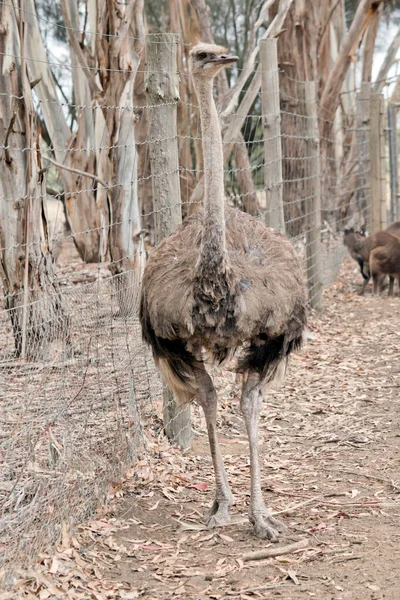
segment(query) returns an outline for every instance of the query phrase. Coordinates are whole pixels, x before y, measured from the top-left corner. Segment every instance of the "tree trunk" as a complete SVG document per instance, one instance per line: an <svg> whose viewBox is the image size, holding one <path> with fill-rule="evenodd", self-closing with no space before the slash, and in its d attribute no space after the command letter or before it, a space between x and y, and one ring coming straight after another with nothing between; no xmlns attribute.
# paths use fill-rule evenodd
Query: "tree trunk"
<svg viewBox="0 0 400 600"><path fill-rule="evenodd" d="M5 3L0 10L0 38L3 51L0 55L0 88L5 93L0 98L0 144L3 148L0 165L0 240L1 244L0 269L5 297L5 306L10 315L13 331L16 356L28 359L45 358L51 342L57 339L69 344L69 322L60 295L51 254L49 250L47 223L44 204L45 192L45 174L42 170L38 128L35 116L27 67L24 57L29 54L27 40L30 34L25 18L25 13L15 11Z"/></svg>
<svg viewBox="0 0 400 600"><path fill-rule="evenodd" d="M143 0L134 0L127 5L123 14L117 6L104 0L97 0L97 26L100 33L96 38L96 55L101 69L99 79L104 94L100 105L105 125L99 155L99 170L110 186L109 190L100 190L102 202L108 202L109 222L108 246L111 260L110 270L115 277L119 316L128 316L136 311L138 284L141 263L145 257L141 235L141 218L139 206L137 168L138 158L135 140L135 125L136 117L133 110L135 77L139 66L144 44ZM112 35L107 37L106 32Z"/></svg>
<svg viewBox="0 0 400 600"><path fill-rule="evenodd" d="M285 218L289 223L288 232L294 236L303 231L305 224L303 216L304 208L296 199L303 194L304 165L292 159L304 155L304 145L298 137L303 120L298 119L300 91L298 81L313 80L317 82L321 99L319 104L322 164L321 172L323 191L323 219L337 220L337 195L347 183L348 160L352 151L345 152L351 145L353 136L346 133L354 120L354 94L340 93L355 87L346 82L346 77L351 78L351 58L370 20L376 28L381 1L361 0L356 15L349 32L345 35L344 10L344 0L329 0L317 3L312 0L295 0L284 23L284 31L280 37L278 51L281 73L281 89L282 107L284 111L282 129L286 134L283 140L284 169L284 182ZM364 74L370 69L370 53L366 53L364 63ZM371 24L369 36L369 47L373 46L373 28ZM272 9L272 17L277 12L278 2Z"/></svg>
<svg viewBox="0 0 400 600"><path fill-rule="evenodd" d="M400 102L400 77L398 78L397 78L395 86L392 93L390 97L390 104L395 104L399 102Z"/></svg>
<svg viewBox="0 0 400 600"><path fill-rule="evenodd" d="M322 92L320 104L320 114L324 119L322 131L322 139L328 137L330 127L329 120L333 119L337 107L340 101L340 92L351 61L356 50L359 42L375 12L379 10L382 0L361 0L359 4L354 18L349 31L343 41L337 58Z"/></svg>
<svg viewBox="0 0 400 600"><path fill-rule="evenodd" d="M363 46L362 67L362 82L371 82L372 76L372 70L375 42L381 15L383 8L383 4L382 2L374 12L371 18L366 32Z"/></svg>
<svg viewBox="0 0 400 600"><path fill-rule="evenodd" d="M336 171L337 190L340 190L340 203L336 211L337 226L342 229L347 221L355 216L359 208L357 204L358 194L365 194L361 180L363 175L362 168L356 169L358 162L358 132L353 130L348 134L346 140L343 131L343 123L340 132L337 123L343 110L339 104L335 114L333 133L335 152L337 158ZM376 36L383 7L382 2L373 13L370 19L364 38L362 53L362 85L370 84L372 77L372 70ZM344 149L347 145L350 149L345 158ZM339 54L339 50L334 58L336 60ZM361 216L357 215L358 221Z"/></svg>
<svg viewBox="0 0 400 600"><path fill-rule="evenodd" d="M102 34L97 36L97 52L101 64L107 58L107 63L103 66L109 70L101 73L100 78L104 92L104 98L101 106L106 128L107 139L100 150L100 168L108 175L111 219L109 242L110 253L116 272L120 272L135 265L135 241L141 230L141 225L137 186L137 156L135 140L135 115L132 109L135 77L139 66L144 40L142 13L143 9L143 0L132 1L122 16L116 8L115 14L109 15L109 3L102 6L103 0L98 0L97 24ZM109 39L105 34L108 30L113 34Z"/></svg>
<svg viewBox="0 0 400 600"><path fill-rule="evenodd" d="M75 99L78 125L77 130L71 135L57 100L54 81L39 30L33 0L26 0L29 11L29 55L35 58L29 65L34 79L41 77L37 89L46 126L49 133L57 162L66 166L59 169L64 185L67 218L80 256L86 262L104 261L109 255L113 264L113 273L119 273L138 265L138 252L141 223L137 187L137 155L135 141L135 116L132 109L134 81L143 46L143 0L133 0L123 11L104 0L89 0L88 5L89 27L99 35L87 35L85 45L81 41L77 0L60 0L68 37L72 67L73 90ZM86 172L88 176L71 172L71 168ZM100 75L94 75L99 68ZM106 188L100 181L107 183Z"/></svg>
<svg viewBox="0 0 400 600"><path fill-rule="evenodd" d="M179 153L179 164L184 167L180 171L180 183L182 211L184 217L192 213L197 207L189 202L195 183L195 166L191 149L191 140L197 137L200 125L198 111L191 115L191 104L196 103L196 98L191 77L188 70L188 62L190 49L196 44L200 37L197 19L191 0L169 0L170 28L171 32L179 34L184 43L178 45L177 54L178 70L184 75L180 77L179 85L180 101L177 107L177 114ZM201 144L196 144L196 155L201 149Z"/></svg>
<svg viewBox="0 0 400 600"><path fill-rule="evenodd" d="M307 161L297 160L306 154L305 141L299 138L305 135L305 120L303 114L303 81L318 81L326 77L324 69L330 69L326 63L326 47L330 48L330 30L327 26L319 43L319 54L324 58L319 65L316 60L319 36L324 24L321 11L326 12L326 3L316 3L312 0L295 1L290 8L283 26L283 32L278 39L278 57L280 77L280 92L282 115L281 131L285 134L282 138L283 160L283 188L284 210L287 234L294 237L305 231L307 227L304 204L300 199L305 197L304 184L306 175ZM279 7L276 2L271 11L271 18L275 17Z"/></svg>
<svg viewBox="0 0 400 600"><path fill-rule="evenodd" d="M88 81L88 75L94 72L83 69L76 48L80 26L77 0L61 0L61 6L67 31L72 68L72 78L77 117L78 128L67 140L68 151L64 154L62 162L68 167L80 169L86 172L96 174L108 183L108 174L101 171L98 167L96 152L96 129L99 119L98 111L94 109L93 94ZM107 250L107 227L109 223L109 218L106 191L102 185L88 177L77 176L66 170L61 170L61 175L64 185L66 209L68 220L75 244L82 259L86 262L96 262L104 260ZM102 140L102 145L106 143Z"/></svg>
<svg viewBox="0 0 400 600"><path fill-rule="evenodd" d="M387 76L390 69L394 63L398 50L400 47L400 26L393 40L386 53L385 57L378 74L377 79L374 85L374 92L378 93L382 91L385 85Z"/></svg>
<svg viewBox="0 0 400 600"><path fill-rule="evenodd" d="M28 54L35 60L29 61L28 67L32 80L39 80L36 89L40 102L41 109L57 162L66 166L93 173L95 166L94 148L95 144L93 114L90 92L85 76L80 68L72 68L74 96L77 107L78 130L72 135L58 101L54 80L47 58L46 52L40 33L35 7L33 0L26 0L26 21L29 28L27 39ZM68 224L72 232L74 241L81 258L87 262L97 262L100 256L99 239L99 208L96 203L93 179L74 174L62 168L60 172L65 192L64 199ZM68 22L74 27L80 29L76 1L72 0L66 6ZM78 62L71 51L71 60L73 67L78 67Z"/></svg>

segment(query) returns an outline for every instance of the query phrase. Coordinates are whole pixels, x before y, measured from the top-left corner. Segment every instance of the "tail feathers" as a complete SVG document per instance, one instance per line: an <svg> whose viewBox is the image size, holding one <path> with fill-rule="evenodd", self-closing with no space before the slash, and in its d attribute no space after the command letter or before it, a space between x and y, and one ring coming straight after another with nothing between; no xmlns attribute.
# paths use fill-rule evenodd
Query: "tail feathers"
<svg viewBox="0 0 400 600"><path fill-rule="evenodd" d="M194 356L187 350L184 342L180 340L168 340L154 335L152 346L153 353L156 364L166 385L171 389L179 405L191 402L195 397L197 393L197 388L195 376L196 360Z"/></svg>
<svg viewBox="0 0 400 600"><path fill-rule="evenodd" d="M285 334L284 334L275 338L266 340L260 339L255 343L251 344L238 364L237 371L240 372L254 371L259 373L261 381L265 384L271 383L271 387L275 388L280 382L282 383L285 376L287 359L290 353L300 347L302 343L302 335L288 340Z"/></svg>
<svg viewBox="0 0 400 600"><path fill-rule="evenodd" d="M195 399L197 393L197 389L193 373L190 373L187 365L184 373L181 368L177 369L177 365L173 358L161 359L156 357L156 363L163 380L173 394L179 406L187 404L191 402Z"/></svg>
<svg viewBox="0 0 400 600"><path fill-rule="evenodd" d="M278 363L273 376L270 380L264 382L263 386L263 390L268 390L277 391L281 389L284 385L286 377L287 366L288 362L288 358L286 357Z"/></svg>
<svg viewBox="0 0 400 600"><path fill-rule="evenodd" d="M151 346L156 364L158 367L165 383L173 393L177 400L178 404L184 404L190 402L195 398L197 391L196 381L195 379L196 359L186 348L185 343L181 340L170 340L157 336L152 325L144 295L142 294L140 309L140 319L142 330L143 339Z"/></svg>

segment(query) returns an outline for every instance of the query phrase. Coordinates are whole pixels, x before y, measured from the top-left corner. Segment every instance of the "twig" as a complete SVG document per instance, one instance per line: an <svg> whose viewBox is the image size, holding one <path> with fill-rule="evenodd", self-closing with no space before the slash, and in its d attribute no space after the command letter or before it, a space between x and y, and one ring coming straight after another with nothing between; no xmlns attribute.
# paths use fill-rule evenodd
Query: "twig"
<svg viewBox="0 0 400 600"><path fill-rule="evenodd" d="M13 112L6 134L4 144L5 162L10 165L12 161L10 155L8 146L8 142L10 134L13 133L13 127L16 117L16 112Z"/></svg>
<svg viewBox="0 0 400 600"><path fill-rule="evenodd" d="M183 530L192 531L210 531L206 525L202 525L195 523L191 523L180 520L174 517L171 518L178 523L182 528ZM222 524L217 526L217 529L226 528L239 525L248 523L248 519L244 518L240 519L233 520L229 523ZM278 514L277 512L272 514Z"/></svg>
<svg viewBox="0 0 400 600"><path fill-rule="evenodd" d="M329 506L339 508L356 508L354 507L361 508L385 508L394 507L400 504L394 501L392 502L366 502L344 503L323 501L319 501L318 504L321 506Z"/></svg>
<svg viewBox="0 0 400 600"><path fill-rule="evenodd" d="M75 106L70 104L70 101L66 95L63 87L60 83L53 70L52 73L53 78L55 83L65 102L65 104L68 108L70 116L71 116L72 122L76 119L76 108Z"/></svg>
<svg viewBox="0 0 400 600"><path fill-rule="evenodd" d="M304 501L298 504L283 510L274 512L273 510L272 514L274 515L287 514L292 512L303 506L308 504L311 503L316 500L320 500L320 499L319 495L315 497L311 498Z"/></svg>
<svg viewBox="0 0 400 600"><path fill-rule="evenodd" d="M348 470L341 470L340 472L357 476L361 476L368 479L375 480L393 487L396 489L400 489L398 486L394 485L394 482L386 478L375 476L360 472ZM392 387L390 386L384 386L387 387Z"/></svg>
<svg viewBox="0 0 400 600"><path fill-rule="evenodd" d="M261 586L250 588L243 589L237 590L242 594L246 593L250 593L269 590L278 588L289 587L293 588L293 583L288 584L282 583L277 583L275 584L268 584Z"/></svg>
<svg viewBox="0 0 400 600"><path fill-rule="evenodd" d="M31 89L35 89L33 88L40 83L42 79L42 78L41 74L39 77L34 80L30 82Z"/></svg>
<svg viewBox="0 0 400 600"><path fill-rule="evenodd" d="M355 555L357 556L340 557L331 561L332 564L337 564L353 560L358 560L363 558L363 556Z"/></svg>
<svg viewBox="0 0 400 600"><path fill-rule="evenodd" d="M258 560L273 557L279 556L293 552L303 549L307 547L309 543L308 539L304 539L294 543L284 546L268 548L267 549L254 552L247 553L243 555L243 561Z"/></svg>
<svg viewBox="0 0 400 600"><path fill-rule="evenodd" d="M101 179L96 175L91 173L87 172L71 167L70 167L58 162L51 158L47 156L43 156L43 158L47 160L54 165L58 167L66 170L80 175L84 177L88 177L98 182L106 189L108 189L108 185Z"/></svg>
<svg viewBox="0 0 400 600"><path fill-rule="evenodd" d="M58 191L50 186L48 184L46 187L46 194L54 197L62 201L65 195L65 191L63 189L59 191Z"/></svg>

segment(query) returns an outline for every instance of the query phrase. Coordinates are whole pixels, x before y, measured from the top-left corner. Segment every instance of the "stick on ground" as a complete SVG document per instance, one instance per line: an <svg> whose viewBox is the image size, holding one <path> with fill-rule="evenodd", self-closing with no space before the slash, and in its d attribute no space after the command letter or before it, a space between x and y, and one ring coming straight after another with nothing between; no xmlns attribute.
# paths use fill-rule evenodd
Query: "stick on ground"
<svg viewBox="0 0 400 600"><path fill-rule="evenodd" d="M284 546L268 548L268 549L247 553L243 555L243 561L258 560L278 556L286 554L302 549L306 548L308 545L308 539L304 539L297 542Z"/></svg>

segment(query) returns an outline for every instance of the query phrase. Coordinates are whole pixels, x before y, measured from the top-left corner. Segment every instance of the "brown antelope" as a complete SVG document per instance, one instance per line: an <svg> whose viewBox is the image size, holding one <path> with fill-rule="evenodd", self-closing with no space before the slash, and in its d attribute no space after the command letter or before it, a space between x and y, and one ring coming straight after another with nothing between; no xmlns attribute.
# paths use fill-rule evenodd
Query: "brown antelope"
<svg viewBox="0 0 400 600"><path fill-rule="evenodd" d="M371 251L369 259L370 272L373 280L373 295L380 295L382 281L385 275L389 275L390 282L389 285L388 297L393 295L394 278L397 278L400 287L400 241L395 235L387 234L387 238L385 244L375 246Z"/></svg>
<svg viewBox="0 0 400 600"><path fill-rule="evenodd" d="M385 231L378 232L370 236L365 237L365 231L355 231L353 228L349 229L345 229L343 241L353 259L360 265L360 271L364 281L360 295L364 294L366 286L370 279L369 257L372 250L378 246L384 245L391 239L386 236L389 234L400 238L400 220L389 226ZM393 279L390 279L389 290L393 294Z"/></svg>

